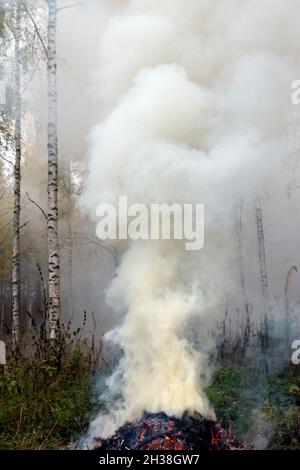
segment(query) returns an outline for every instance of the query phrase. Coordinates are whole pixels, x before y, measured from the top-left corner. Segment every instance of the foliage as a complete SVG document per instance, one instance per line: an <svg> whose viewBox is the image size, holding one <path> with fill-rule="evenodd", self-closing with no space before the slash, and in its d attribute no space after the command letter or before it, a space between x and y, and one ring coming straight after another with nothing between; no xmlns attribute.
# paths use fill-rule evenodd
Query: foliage
<svg viewBox="0 0 300 470"><path fill-rule="evenodd" d="M272 449L300 449L300 373L299 368L289 366L280 371L273 371L267 374L261 364L256 359L252 364L246 363L223 368L215 373L213 380L207 391L209 397L215 408L218 418L235 434L255 443L263 437L266 447Z"/></svg>
<svg viewBox="0 0 300 470"><path fill-rule="evenodd" d="M93 347L89 346L86 340L81 339L82 329L72 330L61 327L59 338L55 344L48 343L42 330L34 332L27 344L23 343L18 352L9 356L7 367L0 376L0 449L59 449L67 446L85 432L94 404L94 398L91 390L92 378L98 362L98 353L93 352Z"/></svg>

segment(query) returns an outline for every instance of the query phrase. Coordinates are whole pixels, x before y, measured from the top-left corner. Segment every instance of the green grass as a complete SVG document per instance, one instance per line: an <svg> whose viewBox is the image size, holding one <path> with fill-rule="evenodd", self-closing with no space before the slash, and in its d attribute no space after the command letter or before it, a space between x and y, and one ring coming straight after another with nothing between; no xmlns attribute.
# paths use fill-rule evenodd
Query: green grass
<svg viewBox="0 0 300 470"><path fill-rule="evenodd" d="M91 389L92 366L86 349L82 345L78 345L73 349L67 349L58 363L56 354L48 353L44 359L27 358L24 354L10 357L5 371L0 372L0 449L20 450L37 449L63 449L85 432L93 405L93 397Z"/></svg>
<svg viewBox="0 0 300 470"><path fill-rule="evenodd" d="M50 344L42 331L31 338L30 346L21 345L18 354L10 354L5 371L0 369L0 449L11 450L30 450L61 449L66 448L85 432L96 404L92 384L94 373L99 363L98 354L94 354L94 348L81 339L81 330L72 331L63 329L55 345ZM232 361L231 365L220 369L215 373L211 384L207 389L208 396L215 409L217 417L230 432L250 443L264 441L264 447L271 449L300 449L300 367L291 366L283 370L266 374L263 364L256 360L238 363Z"/></svg>
<svg viewBox="0 0 300 470"><path fill-rule="evenodd" d="M264 438L268 449L300 449L300 372L299 367L288 367L283 371L266 374L258 364L245 365L234 365L221 369L215 373L213 380L207 391L210 401L214 406L218 417L226 427L230 429L232 433L254 443L259 438Z"/></svg>

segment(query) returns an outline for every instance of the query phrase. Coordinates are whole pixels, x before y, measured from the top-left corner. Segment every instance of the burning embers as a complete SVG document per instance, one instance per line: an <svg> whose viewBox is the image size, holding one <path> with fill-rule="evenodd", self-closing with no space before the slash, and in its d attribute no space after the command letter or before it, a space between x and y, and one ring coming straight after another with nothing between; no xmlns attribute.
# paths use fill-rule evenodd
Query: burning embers
<svg viewBox="0 0 300 470"><path fill-rule="evenodd" d="M141 421L128 424L119 429L113 437L107 440L95 439L95 447L102 450L174 450L178 451L183 450L252 450L251 446L245 444L234 437L229 435L220 425L211 421L185 416L181 419L170 417L163 413L157 414L147 414Z"/></svg>

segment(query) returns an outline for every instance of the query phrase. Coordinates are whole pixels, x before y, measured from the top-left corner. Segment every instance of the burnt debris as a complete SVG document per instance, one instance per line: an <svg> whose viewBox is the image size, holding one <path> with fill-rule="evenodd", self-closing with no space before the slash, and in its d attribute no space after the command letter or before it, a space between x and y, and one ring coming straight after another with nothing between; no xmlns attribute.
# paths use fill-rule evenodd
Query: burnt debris
<svg viewBox="0 0 300 470"><path fill-rule="evenodd" d="M186 415L181 419L167 416L164 412L157 414L145 414L142 420L133 423L129 423L119 429L114 436L105 441L96 437L95 442L96 449L107 450L192 450L252 450L252 447L244 443L224 430L221 425L212 421L202 419L200 416L196 417L191 417Z"/></svg>

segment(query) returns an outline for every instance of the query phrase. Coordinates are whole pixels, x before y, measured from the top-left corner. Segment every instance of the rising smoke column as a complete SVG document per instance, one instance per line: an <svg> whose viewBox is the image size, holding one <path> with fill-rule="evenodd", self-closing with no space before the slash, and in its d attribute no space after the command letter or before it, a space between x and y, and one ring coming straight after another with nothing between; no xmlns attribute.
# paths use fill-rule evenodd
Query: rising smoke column
<svg viewBox="0 0 300 470"><path fill-rule="evenodd" d="M235 285L232 264L235 258L231 227L234 204L244 196L255 196L262 182L271 177L295 149L296 143L287 133L291 117L290 85L297 77L299 62L299 32L297 23L300 7L298 0L250 0L147 0L121 1L107 2L108 23L100 42L99 64L93 87L102 118L90 134L89 171L82 205L94 219L99 203L117 203L119 195L128 195L129 204L174 203L204 203L206 208L206 245L202 252L187 252L180 241L129 241L121 246L123 254L120 268L107 293L107 303L123 317L119 327L107 335L107 339L116 343L125 352L116 370L107 382L109 399L115 405L108 417L99 416L91 426L90 435L106 437L126 421L139 418L144 411L180 416L184 412L197 412L206 417L215 416L204 394L206 370L205 343L202 353L193 348L186 335L189 322L197 317L203 324L223 313L227 295L234 295Z"/></svg>

